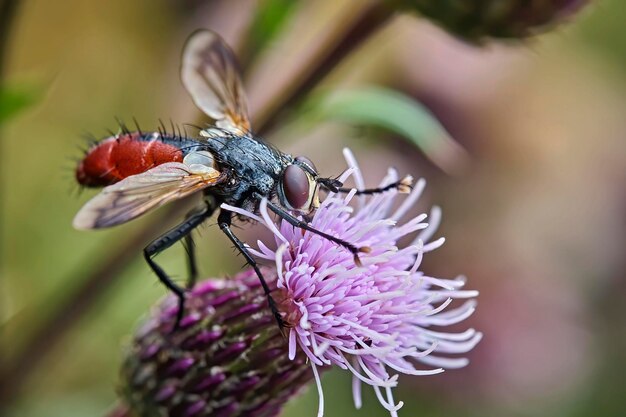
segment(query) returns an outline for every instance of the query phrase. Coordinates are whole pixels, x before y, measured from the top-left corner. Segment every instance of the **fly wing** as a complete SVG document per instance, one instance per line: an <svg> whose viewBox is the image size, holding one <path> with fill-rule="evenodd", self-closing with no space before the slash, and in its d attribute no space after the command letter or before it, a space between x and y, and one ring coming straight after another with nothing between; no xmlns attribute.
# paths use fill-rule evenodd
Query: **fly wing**
<svg viewBox="0 0 626 417"><path fill-rule="evenodd" d="M143 173L128 177L117 183L104 188L101 192L85 204L74 218L73 225L76 229L95 229L108 227L124 223L133 219L152 209L171 201L179 199L207 187L217 184L221 178L219 171L202 165L200 170L191 170L195 167L179 163L165 163Z"/></svg>
<svg viewBox="0 0 626 417"><path fill-rule="evenodd" d="M181 69L182 82L198 107L215 121L216 126L240 134L250 131L250 125L246 101L237 61L234 54L222 39L216 33L206 30L200 30L191 35L186 44L183 53Z"/></svg>

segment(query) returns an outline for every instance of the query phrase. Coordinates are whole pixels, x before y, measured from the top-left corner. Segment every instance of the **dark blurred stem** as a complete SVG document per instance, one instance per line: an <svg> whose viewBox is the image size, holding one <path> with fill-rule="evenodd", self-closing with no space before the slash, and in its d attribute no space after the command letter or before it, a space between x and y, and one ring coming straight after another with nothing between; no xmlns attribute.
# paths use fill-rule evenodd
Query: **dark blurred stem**
<svg viewBox="0 0 626 417"><path fill-rule="evenodd" d="M336 43L326 50L324 55L317 60L309 62L303 67L310 71L295 76L289 91L281 92L280 102L275 104L266 102L266 108L260 110L256 116L254 126L256 131L262 134L272 129L281 117L283 111L291 109L300 104L303 98L315 87L345 58L358 48L375 33L388 23L394 14L394 9L384 2L375 1L357 12L361 14L342 34L342 38L336 40Z"/></svg>
<svg viewBox="0 0 626 417"><path fill-rule="evenodd" d="M83 278L81 287L71 293L57 312L52 314L33 337L26 344L20 355L12 360L10 366L0 372L0 381L9 382L1 384L0 393L0 403L14 399L23 383L37 367L45 357L86 314L116 281L127 266L136 259L147 241L163 230L163 219L181 215L180 206L175 205L165 215L157 216L135 235L130 237L112 253L110 250L103 252L108 254L99 267ZM391 13L387 8L380 7L378 3L373 3L348 30L343 32L342 37L336 40L332 49L327 52L323 59L308 64L306 74L291 74L293 87L289 92L279 91L271 92L275 96L266 101L271 108L268 113L265 108L257 109L263 114L271 114L271 116L256 123L257 129L261 133L267 131L277 120L281 111L298 103L339 63L389 20Z"/></svg>
<svg viewBox="0 0 626 417"><path fill-rule="evenodd" d="M5 68L5 63L7 56L6 51L10 32L15 15L18 7L19 1L17 0L0 0L0 80L3 79Z"/></svg>

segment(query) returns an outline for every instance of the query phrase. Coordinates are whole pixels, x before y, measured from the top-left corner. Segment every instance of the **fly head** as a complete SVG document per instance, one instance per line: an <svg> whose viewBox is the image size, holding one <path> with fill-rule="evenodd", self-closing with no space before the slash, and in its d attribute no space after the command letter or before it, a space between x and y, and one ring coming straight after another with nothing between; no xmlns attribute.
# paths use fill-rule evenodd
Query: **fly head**
<svg viewBox="0 0 626 417"><path fill-rule="evenodd" d="M307 157L299 156L294 159L292 163L286 166L282 171L278 186L278 195L281 205L290 210L305 214L309 214L319 206L318 185L318 174L315 165Z"/></svg>

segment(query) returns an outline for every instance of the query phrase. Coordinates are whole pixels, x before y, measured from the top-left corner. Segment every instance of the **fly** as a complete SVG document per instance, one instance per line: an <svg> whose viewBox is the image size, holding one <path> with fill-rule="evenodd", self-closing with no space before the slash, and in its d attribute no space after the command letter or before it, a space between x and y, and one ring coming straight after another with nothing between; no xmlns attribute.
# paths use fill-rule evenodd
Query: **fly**
<svg viewBox="0 0 626 417"><path fill-rule="evenodd" d="M187 289L195 284L197 272L191 232L216 212L219 227L254 269L261 283L270 308L281 328L285 325L272 297L270 289L257 263L244 244L232 231L231 222L238 214L221 207L222 203L257 213L261 201L265 199L270 210L294 226L321 236L350 251L358 265L360 253L369 251L369 247L359 247L314 228L301 218L311 214L319 205L319 188L332 192L348 192L339 180L320 176L314 164L306 157L294 157L267 144L252 132L249 120L246 101L236 59L232 51L218 35L208 30L194 32L184 47L181 70L182 82L197 106L214 121L213 125L200 131L198 139L172 135L162 131L151 133L123 131L96 144L79 164L76 172L77 182L89 186L105 186L100 193L87 202L74 218L73 224L76 229L100 229L124 223L167 203L195 193L203 193L202 204L187 215L183 221L144 248L145 260L162 283L179 298L176 328L184 314L185 288L178 285L154 260L156 255L183 239L187 243L190 271ZM406 193L410 189L411 177L407 177L382 189L362 190L358 193L372 194L394 188Z"/></svg>

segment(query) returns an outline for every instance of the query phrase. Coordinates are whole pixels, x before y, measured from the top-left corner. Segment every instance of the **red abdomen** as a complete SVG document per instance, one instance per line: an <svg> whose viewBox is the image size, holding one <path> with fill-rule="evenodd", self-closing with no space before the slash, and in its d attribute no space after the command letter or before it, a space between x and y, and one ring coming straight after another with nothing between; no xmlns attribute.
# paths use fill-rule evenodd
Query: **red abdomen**
<svg viewBox="0 0 626 417"><path fill-rule="evenodd" d="M137 132L132 132L115 137L108 138L100 142L88 151L84 158L79 164L76 170L76 179L81 185L93 187L111 185L129 176L144 172L158 165L169 162L183 162L183 151L171 141L160 140L161 136L156 137L152 134L145 134Z"/></svg>

